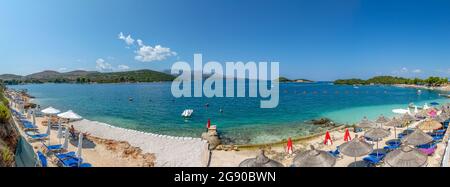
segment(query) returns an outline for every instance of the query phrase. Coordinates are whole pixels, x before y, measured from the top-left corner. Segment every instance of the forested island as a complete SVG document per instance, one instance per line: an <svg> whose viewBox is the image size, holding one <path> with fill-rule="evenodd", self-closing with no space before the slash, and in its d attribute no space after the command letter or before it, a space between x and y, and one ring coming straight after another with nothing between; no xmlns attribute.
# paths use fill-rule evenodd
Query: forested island
<svg viewBox="0 0 450 187"><path fill-rule="evenodd" d="M380 84L391 85L398 84L417 85L436 86L440 86L448 84L448 78L444 77L445 78L437 77L430 77L426 79L422 79L416 78L412 79L408 78L389 76L377 76L366 80L353 78L355 79L339 79L334 81L334 84L339 85L359 85Z"/></svg>
<svg viewBox="0 0 450 187"><path fill-rule="evenodd" d="M289 79L285 77L280 77L277 79L275 80L281 83L291 82L300 83L310 83L314 82L314 81L306 79Z"/></svg>

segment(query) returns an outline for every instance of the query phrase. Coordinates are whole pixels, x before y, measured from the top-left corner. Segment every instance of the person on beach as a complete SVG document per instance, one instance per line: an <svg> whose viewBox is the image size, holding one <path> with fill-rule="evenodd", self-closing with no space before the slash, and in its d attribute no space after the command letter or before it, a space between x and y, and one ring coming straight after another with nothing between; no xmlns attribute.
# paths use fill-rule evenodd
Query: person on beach
<svg viewBox="0 0 450 187"><path fill-rule="evenodd" d="M69 129L69 132L72 138L76 138L77 137L75 133L75 129L73 125L71 125Z"/></svg>

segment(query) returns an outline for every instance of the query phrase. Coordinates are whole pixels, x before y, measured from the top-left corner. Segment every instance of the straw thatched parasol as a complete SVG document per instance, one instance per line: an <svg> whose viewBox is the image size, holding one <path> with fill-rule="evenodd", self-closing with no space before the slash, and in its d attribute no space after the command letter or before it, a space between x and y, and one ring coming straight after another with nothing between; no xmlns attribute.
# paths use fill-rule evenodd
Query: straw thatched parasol
<svg viewBox="0 0 450 187"><path fill-rule="evenodd" d="M368 131L364 134L364 137L368 138L374 141L376 141L377 149L377 156L378 154L378 150L379 146L378 145L380 140L389 136L390 134L390 132L389 131L382 128L375 128Z"/></svg>
<svg viewBox="0 0 450 187"><path fill-rule="evenodd" d="M393 117L392 120L390 120L387 124L386 122L385 126L393 127L394 129L394 133L396 139L397 137L396 138L397 134L396 129L398 127L402 127L402 122L398 119L395 117Z"/></svg>
<svg viewBox="0 0 450 187"><path fill-rule="evenodd" d="M329 153L325 151L321 150L316 150L311 144L311 150L306 151L301 153L294 158L293 162L293 166L298 167L332 167L335 165L336 161L336 157L333 156Z"/></svg>
<svg viewBox="0 0 450 187"><path fill-rule="evenodd" d="M355 161L354 165L355 164L356 166L356 157L358 157L366 155L372 152L374 150L373 149L372 145L368 144L368 143L361 139L356 135L354 139L339 146L339 151L343 154L347 156L354 157Z"/></svg>
<svg viewBox="0 0 450 187"><path fill-rule="evenodd" d="M362 128L375 128L376 126L377 125L373 122L367 119L369 118L365 117L361 120L361 122L357 124L357 127Z"/></svg>
<svg viewBox="0 0 450 187"><path fill-rule="evenodd" d="M402 141L404 144L407 143L414 146L421 145L429 143L433 141L433 138L429 135L425 133L421 130L419 129L417 129L410 134L403 138Z"/></svg>
<svg viewBox="0 0 450 187"><path fill-rule="evenodd" d="M272 160L265 156L264 151L265 150L261 150L259 154L256 158L253 158L247 159L243 161L239 164L239 167L284 167L282 164L276 161Z"/></svg>
<svg viewBox="0 0 450 187"><path fill-rule="evenodd" d="M385 115L380 115L376 121L375 122L381 125L381 126L386 123L389 122L389 119L384 116Z"/></svg>
<svg viewBox="0 0 450 187"><path fill-rule="evenodd" d="M418 124L417 128L418 128L425 131L429 131L437 129L442 128L442 124L439 122L435 120L431 119L428 119L424 121L419 124Z"/></svg>
<svg viewBox="0 0 450 187"><path fill-rule="evenodd" d="M387 164L388 165L392 167L419 167L424 166L427 162L427 156L422 153L416 149L405 145L400 148L402 149L397 149L388 153L384 159Z"/></svg>
<svg viewBox="0 0 450 187"><path fill-rule="evenodd" d="M419 111L416 115L415 113L415 117L420 118L425 118L429 115L428 114L426 110L423 110Z"/></svg>
<svg viewBox="0 0 450 187"><path fill-rule="evenodd" d="M408 128L409 124L417 119L415 118L417 117L408 114L404 114L406 115L403 115L401 120L403 124L401 125L406 125L406 128Z"/></svg>
<svg viewBox="0 0 450 187"><path fill-rule="evenodd" d="M408 123L412 123L411 122L416 120L417 119L409 114L404 114L401 119L401 121L408 124Z"/></svg>

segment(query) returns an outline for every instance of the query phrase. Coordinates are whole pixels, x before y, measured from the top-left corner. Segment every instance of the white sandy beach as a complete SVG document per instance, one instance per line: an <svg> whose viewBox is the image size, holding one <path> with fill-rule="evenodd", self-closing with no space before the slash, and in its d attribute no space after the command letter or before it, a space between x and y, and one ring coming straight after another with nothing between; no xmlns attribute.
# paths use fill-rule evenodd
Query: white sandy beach
<svg viewBox="0 0 450 187"><path fill-rule="evenodd" d="M107 124L88 120L83 120L71 123L78 130L82 132L88 132L92 136L104 139L108 139L120 141L128 141L132 146L139 147L145 153L154 153L156 157L156 162L155 166L160 167L204 167L208 165L209 155L208 144L199 138L183 137L176 137L159 135L150 133L146 133L138 131L111 126Z"/></svg>

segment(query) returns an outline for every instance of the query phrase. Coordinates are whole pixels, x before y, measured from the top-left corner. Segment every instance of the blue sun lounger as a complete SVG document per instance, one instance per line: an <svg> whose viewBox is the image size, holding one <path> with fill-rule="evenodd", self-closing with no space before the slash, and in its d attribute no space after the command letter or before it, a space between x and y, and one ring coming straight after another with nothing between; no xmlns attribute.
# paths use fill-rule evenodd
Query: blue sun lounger
<svg viewBox="0 0 450 187"><path fill-rule="evenodd" d="M398 139L401 139L405 137L406 136L408 135L405 133L399 133L397 136Z"/></svg>
<svg viewBox="0 0 450 187"><path fill-rule="evenodd" d="M431 143L425 144L416 146L416 148L418 148L421 149L419 148L426 149L433 148L437 146L437 142L433 142Z"/></svg>
<svg viewBox="0 0 450 187"><path fill-rule="evenodd" d="M381 164L382 160L382 157L366 156L368 157L363 158L363 161L367 162L369 166L373 166L376 165Z"/></svg>
<svg viewBox="0 0 450 187"><path fill-rule="evenodd" d="M26 120L21 120L23 128L26 130L36 130L39 128L31 122L30 122Z"/></svg>
<svg viewBox="0 0 450 187"><path fill-rule="evenodd" d="M384 153L379 152L377 153L378 152L374 152L370 154L367 156L372 157L379 158L381 160L387 155Z"/></svg>
<svg viewBox="0 0 450 187"><path fill-rule="evenodd" d="M400 146L400 144L392 144L394 145L390 145L384 146L384 148L383 149L388 152L399 148Z"/></svg>
<svg viewBox="0 0 450 187"><path fill-rule="evenodd" d="M431 136L433 137L433 141L442 141L443 140L443 136L441 135L437 135L435 136Z"/></svg>
<svg viewBox="0 0 450 187"><path fill-rule="evenodd" d="M58 154L54 155L56 156L63 167L92 167L92 165L88 163L83 163L83 159L81 158L76 157L75 152L69 152L67 153Z"/></svg>
<svg viewBox="0 0 450 187"><path fill-rule="evenodd" d="M44 143L42 143L46 149L50 152L59 152L63 149L63 145L59 144L53 145L48 145Z"/></svg>
<svg viewBox="0 0 450 187"><path fill-rule="evenodd" d="M48 134L29 134L26 130L25 133L31 140L43 140L47 138L48 136Z"/></svg>
<svg viewBox="0 0 450 187"><path fill-rule="evenodd" d="M332 156L336 158L340 158L341 154L340 156L339 146L337 146L335 151L328 151L328 153L332 155Z"/></svg>
<svg viewBox="0 0 450 187"><path fill-rule="evenodd" d="M65 153L55 154L56 158L58 158L59 162L64 167L77 167L82 161L82 159L77 157L76 158L75 152L67 152L69 153Z"/></svg>
<svg viewBox="0 0 450 187"><path fill-rule="evenodd" d="M40 162L40 166L43 167L47 167L48 165L47 159L46 157L42 152L38 151L37 154L38 158Z"/></svg>

